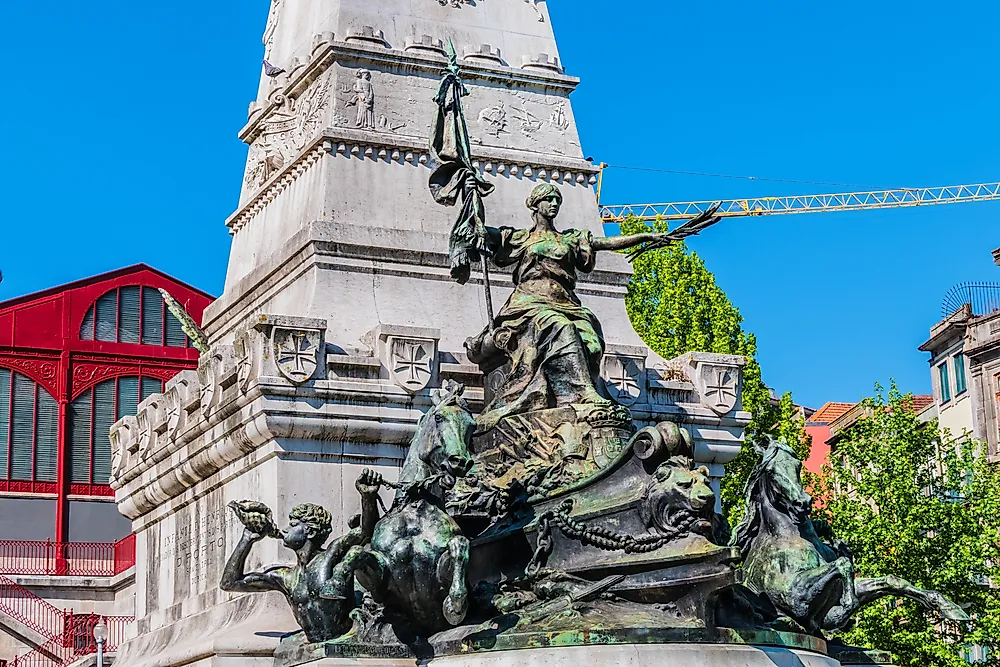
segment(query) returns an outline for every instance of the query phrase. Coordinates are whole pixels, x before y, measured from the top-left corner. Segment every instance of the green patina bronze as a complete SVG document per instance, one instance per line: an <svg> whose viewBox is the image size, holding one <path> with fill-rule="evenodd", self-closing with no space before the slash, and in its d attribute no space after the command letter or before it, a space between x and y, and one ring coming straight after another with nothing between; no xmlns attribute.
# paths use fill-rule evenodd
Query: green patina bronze
<svg viewBox="0 0 1000 667"><path fill-rule="evenodd" d="M767 598L779 611L810 633L843 629L860 608L882 597L893 596L911 599L951 620L965 621L970 619L960 607L939 592L918 588L898 577L891 576L874 579L855 578L854 566L848 546L831 535L822 540L809 516L813 499L803 488L800 477L801 462L788 444L769 437L763 446L756 446L761 458L749 477L746 489L746 515L736 529L732 543L741 551L744 584L756 593Z"/></svg>
<svg viewBox="0 0 1000 667"><path fill-rule="evenodd" d="M230 506L245 527L243 535L225 566L219 587L225 591L251 593L277 591L285 595L297 621L310 641L324 641L343 634L351 627L350 611L355 607L354 569L344 560L351 548L370 541L378 516L377 495L382 479L377 473L366 469L355 485L362 497L362 511L350 533L337 538L327 547L322 548L331 531L331 515L324 508L310 504L301 504L291 509L288 527L283 530L277 529L271 518L271 510L262 504L252 501L232 502ZM266 537L281 539L285 547L295 551L296 565L272 567L260 572L245 573L246 560L253 545Z"/></svg>

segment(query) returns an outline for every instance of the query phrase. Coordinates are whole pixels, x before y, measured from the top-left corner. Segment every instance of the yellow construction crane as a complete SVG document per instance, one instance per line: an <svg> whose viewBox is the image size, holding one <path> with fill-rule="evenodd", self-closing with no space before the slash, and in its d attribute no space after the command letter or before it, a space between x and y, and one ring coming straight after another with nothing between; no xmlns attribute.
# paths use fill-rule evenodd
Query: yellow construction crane
<svg viewBox="0 0 1000 667"><path fill-rule="evenodd" d="M832 211L846 211L962 203L1000 199L1000 182L925 188L908 188L844 193L736 199L722 201L716 215L723 217L755 216ZM702 201L623 205L600 205L600 188L597 194L603 223L620 223L630 218L644 221L689 219L703 212L716 202Z"/></svg>

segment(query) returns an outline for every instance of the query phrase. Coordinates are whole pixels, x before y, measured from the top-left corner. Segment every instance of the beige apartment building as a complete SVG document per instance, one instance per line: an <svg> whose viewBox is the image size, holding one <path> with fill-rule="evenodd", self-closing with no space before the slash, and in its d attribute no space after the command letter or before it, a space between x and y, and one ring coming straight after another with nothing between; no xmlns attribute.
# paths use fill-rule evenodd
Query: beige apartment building
<svg viewBox="0 0 1000 667"><path fill-rule="evenodd" d="M998 422L1000 407L1000 284L971 283L955 286L944 303L958 306L930 329L930 338L918 348L929 353L934 398L941 428L949 430L954 437L967 433L972 437L987 443L990 460L1000 461L1000 432Z"/></svg>

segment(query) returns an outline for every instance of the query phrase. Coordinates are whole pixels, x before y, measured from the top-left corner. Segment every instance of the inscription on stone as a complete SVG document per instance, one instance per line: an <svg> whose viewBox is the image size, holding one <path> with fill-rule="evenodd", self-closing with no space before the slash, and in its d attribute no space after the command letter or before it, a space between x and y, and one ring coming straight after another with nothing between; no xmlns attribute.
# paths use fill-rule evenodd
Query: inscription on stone
<svg viewBox="0 0 1000 667"><path fill-rule="evenodd" d="M212 510L199 517L197 523L185 523L177 527L173 533L160 534L160 559L162 567L173 569L177 576L188 576L192 585L197 584L208 578L208 572L220 571L226 557L227 532L239 523L234 515L223 510ZM218 566L209 570L212 562L217 562Z"/></svg>

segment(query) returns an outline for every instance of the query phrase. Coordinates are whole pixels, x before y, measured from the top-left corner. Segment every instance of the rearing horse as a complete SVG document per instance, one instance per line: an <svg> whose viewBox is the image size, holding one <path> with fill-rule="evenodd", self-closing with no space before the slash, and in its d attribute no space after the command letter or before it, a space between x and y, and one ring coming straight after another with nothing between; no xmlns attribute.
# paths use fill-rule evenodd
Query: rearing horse
<svg viewBox="0 0 1000 667"><path fill-rule="evenodd" d="M403 466L393 505L377 523L369 547L354 546L345 557L343 567L355 570L358 579L378 602L385 604L387 609L402 614L421 632L430 634L461 623L468 610L468 588L466 577L470 541L462 534L458 524L445 512L445 494L473 465L468 449L476 423L461 397L463 386L455 384L442 399L435 396L435 404L419 421Z"/></svg>
<svg viewBox="0 0 1000 667"><path fill-rule="evenodd" d="M767 597L775 607L814 634L843 628L858 609L881 597L893 596L911 599L951 620L968 620L968 616L959 606L937 591L921 589L896 576L855 580L854 564L845 546L836 551L820 539L809 516L813 500L801 485L801 463L789 444L770 438L766 448L755 447L762 458L749 477L746 489L746 514L733 535L732 544L741 550L744 584L756 593Z"/></svg>

